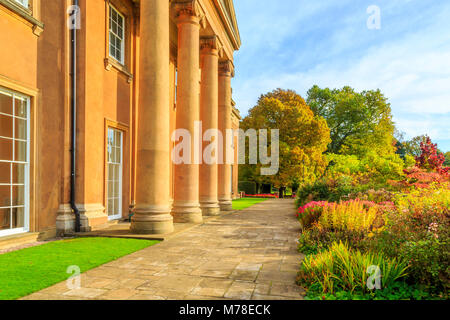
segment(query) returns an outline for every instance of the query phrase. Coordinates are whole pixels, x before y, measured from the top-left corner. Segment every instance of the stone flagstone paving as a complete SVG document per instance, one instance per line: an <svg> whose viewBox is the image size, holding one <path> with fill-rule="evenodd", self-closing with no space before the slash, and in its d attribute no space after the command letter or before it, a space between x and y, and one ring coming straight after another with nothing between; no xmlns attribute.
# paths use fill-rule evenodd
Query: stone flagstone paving
<svg viewBox="0 0 450 320"><path fill-rule="evenodd" d="M217 299L259 300L270 299L302 299L304 295L303 289L295 285L295 277L303 256L297 252L297 240L299 232L299 225L295 218L294 200L285 200L271 199L242 211L218 217L159 244L134 253L81 274L81 288L69 290L65 281L28 296L22 299L49 299L53 300L72 299L111 299L115 300L162 299L206 300Z"/></svg>

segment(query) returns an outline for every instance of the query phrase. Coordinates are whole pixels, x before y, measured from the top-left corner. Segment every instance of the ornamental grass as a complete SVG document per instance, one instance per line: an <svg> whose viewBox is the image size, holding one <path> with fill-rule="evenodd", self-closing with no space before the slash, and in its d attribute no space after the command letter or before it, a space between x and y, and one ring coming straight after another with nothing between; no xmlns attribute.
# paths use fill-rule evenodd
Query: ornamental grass
<svg viewBox="0 0 450 320"><path fill-rule="evenodd" d="M391 259L385 257L383 254L371 252L362 253L358 250L351 249L345 244L341 242L334 242L328 250L306 257L302 264L297 280L300 285L304 285L308 287L313 286L315 290L319 290L325 293L333 293L344 290L351 293L356 292L370 292L372 288L367 283L376 284L378 277L381 288L386 288L392 286L394 282L406 276L408 267L406 263L395 258Z"/></svg>

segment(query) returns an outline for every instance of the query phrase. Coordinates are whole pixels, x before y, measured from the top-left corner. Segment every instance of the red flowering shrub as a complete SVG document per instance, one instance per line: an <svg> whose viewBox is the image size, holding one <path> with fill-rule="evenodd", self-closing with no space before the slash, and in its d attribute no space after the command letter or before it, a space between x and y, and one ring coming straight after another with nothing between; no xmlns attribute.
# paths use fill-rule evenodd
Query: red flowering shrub
<svg viewBox="0 0 450 320"><path fill-rule="evenodd" d="M426 141L421 143L421 150L422 152L420 156L416 157L416 166L422 169L439 172L437 173L442 174L449 174L449 167L443 167L443 163L445 162L445 156L442 154L437 154L437 144L433 144L428 136Z"/></svg>
<svg viewBox="0 0 450 320"><path fill-rule="evenodd" d="M320 216L322 212L323 207L327 206L332 205L326 201L313 201L303 206L298 208L298 210L297 217L302 226L302 228L306 228L310 227L313 223L317 221Z"/></svg>
<svg viewBox="0 0 450 320"><path fill-rule="evenodd" d="M441 170L440 172L427 171L416 166L404 170L406 177L403 181L390 181L390 184L397 187L401 189L408 189L412 187L421 188L428 188L433 185L442 185L450 182L450 175Z"/></svg>
<svg viewBox="0 0 450 320"><path fill-rule="evenodd" d="M278 198L278 195L276 194L252 194L254 195L245 194L245 197L252 198Z"/></svg>

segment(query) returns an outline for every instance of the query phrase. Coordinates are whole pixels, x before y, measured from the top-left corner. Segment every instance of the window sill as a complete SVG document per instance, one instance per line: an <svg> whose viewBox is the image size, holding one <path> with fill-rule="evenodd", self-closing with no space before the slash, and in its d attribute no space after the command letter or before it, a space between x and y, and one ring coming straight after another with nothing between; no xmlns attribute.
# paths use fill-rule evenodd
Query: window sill
<svg viewBox="0 0 450 320"><path fill-rule="evenodd" d="M19 4L17 4L14 2L10 0L0 0L0 5L2 5L8 9L15 14L27 21L31 26L34 34L39 37L42 33L44 29L44 25L43 23L32 16L32 10L23 7Z"/></svg>
<svg viewBox="0 0 450 320"><path fill-rule="evenodd" d="M108 71L110 71L112 67L118 71L122 73L127 76L127 82L130 83L131 83L134 77L128 70L126 66L122 65L112 58L109 57L104 59L105 69Z"/></svg>

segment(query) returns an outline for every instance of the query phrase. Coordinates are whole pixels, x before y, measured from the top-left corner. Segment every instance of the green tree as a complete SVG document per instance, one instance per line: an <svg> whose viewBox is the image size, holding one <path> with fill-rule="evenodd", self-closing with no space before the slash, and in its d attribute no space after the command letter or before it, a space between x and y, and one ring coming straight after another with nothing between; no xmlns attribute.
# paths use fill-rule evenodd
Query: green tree
<svg viewBox="0 0 450 320"><path fill-rule="evenodd" d="M249 115L242 120L241 128L245 130L252 129L279 129L280 146L279 172L273 176L260 176L261 164L255 165L241 165L240 169L247 180L263 183L271 183L277 188L284 190L288 186L306 181L311 181L322 175L326 167L326 160L323 154L330 142L329 129L325 120L319 116L315 116L302 97L292 90L277 89L260 97L256 106L249 111Z"/></svg>
<svg viewBox="0 0 450 320"><path fill-rule="evenodd" d="M419 135L409 140L402 142L403 148L405 149L405 153L410 155L416 157L420 156L422 152L421 147L421 143L425 143L429 137L427 136L429 135Z"/></svg>
<svg viewBox="0 0 450 320"><path fill-rule="evenodd" d="M315 85L308 92L307 104L311 106L312 111L317 115L326 118L331 134L331 142L328 147L328 153L355 155L362 157L369 152L374 151L381 155L387 155L395 152L394 128L390 105L380 90L357 92L352 88L347 86L341 89L322 89Z"/></svg>
<svg viewBox="0 0 450 320"><path fill-rule="evenodd" d="M445 158L444 166L449 167L450 167L450 151L449 151L444 154Z"/></svg>

